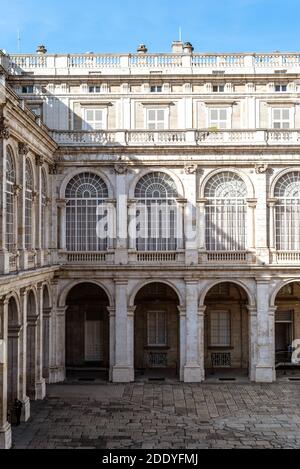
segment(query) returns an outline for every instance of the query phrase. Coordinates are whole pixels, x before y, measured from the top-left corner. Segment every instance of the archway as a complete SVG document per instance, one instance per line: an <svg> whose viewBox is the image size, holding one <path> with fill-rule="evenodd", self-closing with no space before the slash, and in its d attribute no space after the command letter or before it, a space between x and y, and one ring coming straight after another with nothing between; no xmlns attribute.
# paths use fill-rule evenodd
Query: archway
<svg viewBox="0 0 300 469"><path fill-rule="evenodd" d="M43 288L43 376L48 383L49 379L50 355L50 332L51 310L52 312L48 287L45 285Z"/></svg>
<svg viewBox="0 0 300 469"><path fill-rule="evenodd" d="M109 300L107 295L101 287L93 283L81 283L72 288L67 297L66 303L67 307L66 314L66 363L67 377L83 380L93 380L97 378L107 379L107 373L109 366L109 316L108 312Z"/></svg>
<svg viewBox="0 0 300 469"><path fill-rule="evenodd" d="M168 284L157 282L153 282L146 285L139 290L135 298L134 343L134 358L136 375L137 379L142 379L147 378L150 380L163 380L167 378L177 378L180 366L179 353L179 315L178 311L179 299L177 294Z"/></svg>
<svg viewBox="0 0 300 469"><path fill-rule="evenodd" d="M235 283L229 282L222 282L211 288L206 295L205 300L206 308L204 322L205 365L206 375L206 379L232 380L243 377L247 378L249 371L249 322L247 306L248 304L248 298L244 289Z"/></svg>
<svg viewBox="0 0 300 469"><path fill-rule="evenodd" d="M275 303L276 308L275 313L275 363L277 376L286 375L292 377L296 372L296 370L300 371L300 364L293 363L292 357L293 349L297 346L293 343L295 340L300 338L300 282L295 281L284 285L279 291L276 296Z"/></svg>
<svg viewBox="0 0 300 469"><path fill-rule="evenodd" d="M15 399L19 398L20 384L20 359L21 353L20 338L21 328L18 311L18 306L14 297L10 297L8 305L8 337L7 360L7 394L8 406L9 412Z"/></svg>
<svg viewBox="0 0 300 469"><path fill-rule="evenodd" d="M37 393L36 385L37 379L37 363L38 359L37 355L38 351L37 349L38 345L38 315L35 295L32 290L30 290L27 297L27 312L26 353L26 393L32 400L37 398L36 392Z"/></svg>

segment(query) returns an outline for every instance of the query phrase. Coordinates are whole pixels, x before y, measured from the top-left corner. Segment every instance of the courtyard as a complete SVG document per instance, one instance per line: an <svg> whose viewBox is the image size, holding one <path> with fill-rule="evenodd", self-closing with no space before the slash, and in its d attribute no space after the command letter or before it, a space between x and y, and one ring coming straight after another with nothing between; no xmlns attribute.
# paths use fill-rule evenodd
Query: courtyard
<svg viewBox="0 0 300 469"><path fill-rule="evenodd" d="M156 383L140 382L129 384L109 384L99 381L88 383L83 381L77 383L70 381L63 384L49 385L47 397L44 401L31 402L31 417L29 421L13 428L13 449L77 449L166 449L237 448L300 448L300 383L289 381L287 377L283 376L276 384L254 384L250 382L186 384L175 382Z"/></svg>

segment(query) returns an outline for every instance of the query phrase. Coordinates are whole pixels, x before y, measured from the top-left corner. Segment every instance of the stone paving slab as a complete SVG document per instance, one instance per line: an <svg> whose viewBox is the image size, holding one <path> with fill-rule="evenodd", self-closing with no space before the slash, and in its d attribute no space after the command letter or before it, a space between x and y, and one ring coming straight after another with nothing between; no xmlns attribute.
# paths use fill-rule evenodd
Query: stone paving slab
<svg viewBox="0 0 300 469"><path fill-rule="evenodd" d="M142 448L146 449L238 448L300 448L300 383L252 384L189 384L177 383L165 385L160 383L136 384L124 385L52 385L48 387L48 396L45 400L32 403L32 416L29 422L13 429L13 448L88 448L109 449L126 448L135 449Z"/></svg>

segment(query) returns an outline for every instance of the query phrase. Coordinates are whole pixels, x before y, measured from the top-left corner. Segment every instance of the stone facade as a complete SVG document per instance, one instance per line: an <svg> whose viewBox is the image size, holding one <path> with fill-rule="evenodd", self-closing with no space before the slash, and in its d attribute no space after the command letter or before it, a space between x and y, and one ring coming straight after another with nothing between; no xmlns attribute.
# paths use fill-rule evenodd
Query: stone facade
<svg viewBox="0 0 300 469"><path fill-rule="evenodd" d="M255 54L207 55L193 53L192 48L176 42L172 54L148 54L144 48L132 55L50 55L43 49L32 55L0 55L0 447L9 448L11 443L12 404L17 397L22 403L22 419L30 417L30 400L44 399L47 384L65 380L66 368L92 367L107 370L108 379L114 382L134 382L135 372L161 373L166 368L184 382L202 382L213 367L239 369L253 381L270 382L275 380L275 352L285 352L299 336L300 226L297 208L300 198L300 167L299 54Z"/></svg>

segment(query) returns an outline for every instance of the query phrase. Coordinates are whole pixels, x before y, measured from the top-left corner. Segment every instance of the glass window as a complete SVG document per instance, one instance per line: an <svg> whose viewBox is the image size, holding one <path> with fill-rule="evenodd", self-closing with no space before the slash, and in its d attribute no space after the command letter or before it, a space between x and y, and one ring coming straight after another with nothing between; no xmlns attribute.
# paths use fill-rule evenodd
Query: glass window
<svg viewBox="0 0 300 469"><path fill-rule="evenodd" d="M94 109L85 109L85 126L84 124L85 130L100 130L105 128L105 113L103 109L96 108Z"/></svg>
<svg viewBox="0 0 300 469"><path fill-rule="evenodd" d="M278 201L276 205L276 250L300 251L300 171L291 171L280 178L275 187L274 196Z"/></svg>
<svg viewBox="0 0 300 469"><path fill-rule="evenodd" d="M158 92L162 92L162 86L160 85L152 85L150 88L150 92L153 93Z"/></svg>
<svg viewBox="0 0 300 469"><path fill-rule="evenodd" d="M275 87L275 92L286 92L287 90L287 85L285 84L276 84Z"/></svg>
<svg viewBox="0 0 300 469"><path fill-rule="evenodd" d="M147 342L149 346L167 346L166 321L166 313L163 311L147 311Z"/></svg>
<svg viewBox="0 0 300 469"><path fill-rule="evenodd" d="M219 129L226 129L228 126L228 110L224 108L215 108L213 109L209 109L209 127L215 127Z"/></svg>
<svg viewBox="0 0 300 469"><path fill-rule="evenodd" d="M13 157L9 148L8 148L7 152L6 175L6 246L8 251L11 252L13 251L15 242L15 207L14 190L14 186L16 182L16 175L14 162Z"/></svg>
<svg viewBox="0 0 300 469"><path fill-rule="evenodd" d="M164 109L148 109L147 112L147 128L150 130L164 130L166 127L166 110Z"/></svg>
<svg viewBox="0 0 300 469"><path fill-rule="evenodd" d="M272 111L272 127L275 129L289 129L290 127L290 108L273 108Z"/></svg>
<svg viewBox="0 0 300 469"><path fill-rule="evenodd" d="M22 93L25 94L32 94L34 92L34 88L33 85L25 85L27 86L22 86Z"/></svg>
<svg viewBox="0 0 300 469"><path fill-rule="evenodd" d="M225 85L213 85L213 92L224 92L225 90Z"/></svg>
<svg viewBox="0 0 300 469"><path fill-rule="evenodd" d="M231 342L230 323L230 311L221 311L215 310L217 311L209 311L210 327L210 346L221 347L225 347L230 346Z"/></svg>

